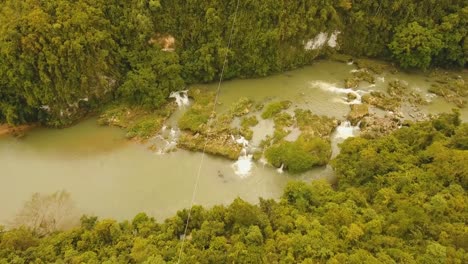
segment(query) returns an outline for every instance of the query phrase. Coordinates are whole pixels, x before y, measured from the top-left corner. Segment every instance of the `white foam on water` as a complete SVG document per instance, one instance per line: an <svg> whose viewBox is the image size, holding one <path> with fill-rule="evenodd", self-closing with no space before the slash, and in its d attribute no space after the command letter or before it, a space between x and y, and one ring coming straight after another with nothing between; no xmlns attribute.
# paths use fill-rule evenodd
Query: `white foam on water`
<svg viewBox="0 0 468 264"><path fill-rule="evenodd" d="M238 159L232 166L236 175L241 176L239 177L244 178L250 175L251 173L253 163L252 162L252 156L250 153L249 155L245 154L246 155L241 155Z"/></svg>
<svg viewBox="0 0 468 264"><path fill-rule="evenodd" d="M173 128L172 127L170 131L170 135L172 138L176 137L177 133L177 131Z"/></svg>
<svg viewBox="0 0 468 264"><path fill-rule="evenodd" d="M284 164L281 164L280 168L277 169L277 172L281 174L285 173L284 172L283 167L284 169Z"/></svg>
<svg viewBox="0 0 468 264"><path fill-rule="evenodd" d="M241 176L239 177L244 178L250 175L252 169L253 163L252 159L253 155L247 153L247 149L249 145L249 141L244 138L244 137L240 136L237 140L232 134L231 137L237 144L242 145L243 149L242 147L241 153L238 159L232 166L236 175Z"/></svg>
<svg viewBox="0 0 468 264"><path fill-rule="evenodd" d="M360 131L359 124L356 126L352 126L350 121L347 120L342 122L341 123L336 129L336 133L335 137L338 139L347 139L347 138L356 136L359 132Z"/></svg>
<svg viewBox="0 0 468 264"><path fill-rule="evenodd" d="M189 91L187 90L183 90L181 91L170 92L172 93L169 96L169 98L174 98L178 106L181 107L187 106L190 104L187 92Z"/></svg>
<svg viewBox="0 0 468 264"><path fill-rule="evenodd" d="M160 133L157 134L153 139L154 144L158 147L158 151L155 153L162 155L172 151L176 149L180 131L176 128L171 128L168 134L166 131L167 131L167 126L164 125L161 129Z"/></svg>
<svg viewBox="0 0 468 264"><path fill-rule="evenodd" d="M315 81L311 82L311 87L317 87L325 91L331 92L337 94L343 95L352 94L356 97L354 100L350 101L349 102L347 96L341 97L340 98L340 102L347 104L362 104L362 95L363 95L369 92L361 90L354 90L350 88L344 88L336 87L335 84L325 82L321 81Z"/></svg>
<svg viewBox="0 0 468 264"><path fill-rule="evenodd" d="M232 134L231 137L237 144L241 145L245 148L248 147L249 143L248 139L247 141L243 136L241 136L237 139L235 139L235 138Z"/></svg>

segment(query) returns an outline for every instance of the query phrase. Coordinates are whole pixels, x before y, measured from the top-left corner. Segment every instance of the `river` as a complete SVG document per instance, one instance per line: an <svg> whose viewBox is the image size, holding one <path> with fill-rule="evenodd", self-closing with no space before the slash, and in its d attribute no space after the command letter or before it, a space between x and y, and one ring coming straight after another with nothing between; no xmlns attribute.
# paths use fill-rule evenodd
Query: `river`
<svg viewBox="0 0 468 264"><path fill-rule="evenodd" d="M202 154L181 150L161 155L150 150L144 145L126 140L123 131L117 128L97 126L96 119L91 118L72 127L60 130L43 128L32 130L23 140L7 136L0 138L0 224L7 224L34 192L51 193L62 190L69 192L80 214L92 214L103 218L130 219L140 212L145 212L161 220L172 215L178 210L189 207L197 171ZM222 111L240 97L247 97L258 101L281 100L291 100L295 107L306 108L317 114L330 116L343 120L349 110L349 105L343 102L344 93L334 88L342 86L343 80L356 67L344 63L320 61L310 66L265 78L227 81L222 84L218 111ZM202 166L199 186L194 203L209 206L220 204L227 204L237 197L256 203L259 197L278 198L289 180L308 180L319 178L333 179L333 172L328 168L319 168L300 175L282 174L270 166L255 162L249 177L240 177L234 173L233 161L207 155ZM406 80L411 88L425 96L431 81L421 74L383 73L373 86L364 84L358 88L364 91L385 89L386 83L392 79ZM437 97L431 99L433 103L421 107L424 113L449 112L454 106ZM255 131L257 139L259 134L268 133L270 124L261 121ZM468 113L465 107L461 112L463 121L468 121ZM334 135L334 148L336 153L336 144L342 141ZM195 86L216 89L215 84Z"/></svg>

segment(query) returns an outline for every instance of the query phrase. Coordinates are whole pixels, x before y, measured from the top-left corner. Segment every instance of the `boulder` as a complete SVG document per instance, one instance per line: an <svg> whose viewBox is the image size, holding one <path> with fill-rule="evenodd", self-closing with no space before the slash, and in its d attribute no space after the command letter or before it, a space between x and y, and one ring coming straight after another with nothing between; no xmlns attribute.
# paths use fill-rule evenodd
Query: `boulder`
<svg viewBox="0 0 468 264"><path fill-rule="evenodd" d="M349 114L348 115L348 119L354 127L362 118L369 115L369 108L367 104L353 104L355 105L351 105L351 110Z"/></svg>

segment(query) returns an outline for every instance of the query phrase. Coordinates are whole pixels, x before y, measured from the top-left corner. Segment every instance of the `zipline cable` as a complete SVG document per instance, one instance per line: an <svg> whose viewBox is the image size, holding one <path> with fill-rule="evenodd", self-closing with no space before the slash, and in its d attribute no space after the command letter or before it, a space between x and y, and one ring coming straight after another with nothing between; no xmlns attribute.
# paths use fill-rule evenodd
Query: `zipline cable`
<svg viewBox="0 0 468 264"><path fill-rule="evenodd" d="M180 249L177 263L180 263L181 258L183 251L187 233L188 227L190 221L192 210L196 196L198 188L201 173L201 169L204 161L205 155L206 147L209 141L205 139L204 147L203 147L201 160L199 165L195 183L193 190L191 202L184 230L184 234L182 238L182 243ZM217 87L212 113L208 122L209 125L214 119L213 113L215 113L216 107L220 93L220 89L228 59L229 50L231 46L232 38L234 31L236 23L238 8L239 8L240 0L237 0L236 7L234 12L234 16L227 47L227 52L224 59L222 69Z"/></svg>

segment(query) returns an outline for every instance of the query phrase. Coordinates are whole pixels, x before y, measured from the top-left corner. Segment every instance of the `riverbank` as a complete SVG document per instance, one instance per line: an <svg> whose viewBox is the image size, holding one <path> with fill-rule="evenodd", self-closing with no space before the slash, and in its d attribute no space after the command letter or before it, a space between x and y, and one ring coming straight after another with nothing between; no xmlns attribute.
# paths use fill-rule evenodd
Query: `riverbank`
<svg viewBox="0 0 468 264"><path fill-rule="evenodd" d="M20 138L25 136L27 132L39 126L38 124L27 124L23 125L13 126L6 124L0 124L0 137L10 135L17 137L21 137Z"/></svg>

